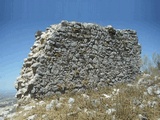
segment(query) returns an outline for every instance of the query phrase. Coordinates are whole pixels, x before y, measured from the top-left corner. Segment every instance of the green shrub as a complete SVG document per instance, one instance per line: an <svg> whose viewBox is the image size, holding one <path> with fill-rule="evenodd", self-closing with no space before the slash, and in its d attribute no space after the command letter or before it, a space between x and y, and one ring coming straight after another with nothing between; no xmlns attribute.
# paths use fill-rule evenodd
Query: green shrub
<svg viewBox="0 0 160 120"><path fill-rule="evenodd" d="M142 58L142 63L141 68L142 72L153 75L159 75L160 71L160 55L156 53L153 53L151 60L148 56L144 55Z"/></svg>

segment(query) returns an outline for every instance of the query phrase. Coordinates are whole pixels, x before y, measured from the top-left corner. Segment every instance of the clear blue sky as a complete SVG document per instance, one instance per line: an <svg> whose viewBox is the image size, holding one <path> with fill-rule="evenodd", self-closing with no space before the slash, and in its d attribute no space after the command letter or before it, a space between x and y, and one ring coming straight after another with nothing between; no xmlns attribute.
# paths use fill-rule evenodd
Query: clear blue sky
<svg viewBox="0 0 160 120"><path fill-rule="evenodd" d="M138 32L139 42L142 46L142 53L150 56L154 52L160 53L160 0L0 0L0 90L14 90L14 82L16 81L16 77L19 76L20 71L24 58L26 58L30 50L30 48L33 44L35 39L34 35L37 30L41 30L44 31L46 27L52 24L56 24L63 20L83 22L89 22L96 23L101 25L106 26L110 24L114 27L118 29L133 29Z"/></svg>

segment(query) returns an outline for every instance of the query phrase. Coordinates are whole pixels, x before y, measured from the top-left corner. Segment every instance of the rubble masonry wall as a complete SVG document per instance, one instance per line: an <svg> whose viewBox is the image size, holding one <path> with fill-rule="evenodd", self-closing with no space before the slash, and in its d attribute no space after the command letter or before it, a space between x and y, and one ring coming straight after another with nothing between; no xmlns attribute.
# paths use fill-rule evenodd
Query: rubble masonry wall
<svg viewBox="0 0 160 120"><path fill-rule="evenodd" d="M20 99L24 99L28 97L33 98L41 98L47 96L69 92L78 92L86 90L88 88L92 88L101 87L105 86L112 85L118 82L125 82L134 80L136 75L140 70L140 61L141 47L138 42L136 31L130 30L121 30L115 29L111 26L105 27L95 24L63 21L61 23L56 25L52 25L47 28L45 32L38 31L35 36L36 38L34 45L31 48L31 50L28 56L24 61L20 76L17 79L15 86L17 90L16 98Z"/></svg>

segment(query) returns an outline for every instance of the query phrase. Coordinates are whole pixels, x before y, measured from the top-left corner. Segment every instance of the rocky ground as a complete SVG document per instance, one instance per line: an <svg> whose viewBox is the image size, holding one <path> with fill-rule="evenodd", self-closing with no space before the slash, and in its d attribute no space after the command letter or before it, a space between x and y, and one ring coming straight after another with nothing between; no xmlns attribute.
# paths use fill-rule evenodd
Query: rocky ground
<svg viewBox="0 0 160 120"><path fill-rule="evenodd" d="M27 104L10 104L10 107L6 107L1 111L0 116L1 116L0 120L2 120L5 118L11 120L49 120L72 120L76 119L81 120L134 120L160 120L160 77L156 76L152 76L148 74L145 74L137 79L134 83L130 83L117 85L110 87L99 89L90 90L85 93L80 93L76 95L71 94L69 95L56 96L41 100L34 100ZM5 101L2 106L5 105Z"/></svg>
<svg viewBox="0 0 160 120"><path fill-rule="evenodd" d="M16 98L14 96L15 93L6 93L8 92L2 94L1 92L0 99L0 120L2 120L8 115L16 111L15 107L14 106L15 102L16 104Z"/></svg>

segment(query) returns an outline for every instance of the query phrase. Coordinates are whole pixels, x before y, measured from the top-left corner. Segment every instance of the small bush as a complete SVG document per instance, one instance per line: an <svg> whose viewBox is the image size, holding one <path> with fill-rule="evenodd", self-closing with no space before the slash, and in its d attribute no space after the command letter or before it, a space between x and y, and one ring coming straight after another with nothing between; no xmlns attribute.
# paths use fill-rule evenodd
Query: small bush
<svg viewBox="0 0 160 120"><path fill-rule="evenodd" d="M144 73L150 74L156 76L154 75L159 75L160 73L160 55L156 53L153 53L151 60L148 56L144 55L142 58L142 62L141 69Z"/></svg>

